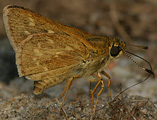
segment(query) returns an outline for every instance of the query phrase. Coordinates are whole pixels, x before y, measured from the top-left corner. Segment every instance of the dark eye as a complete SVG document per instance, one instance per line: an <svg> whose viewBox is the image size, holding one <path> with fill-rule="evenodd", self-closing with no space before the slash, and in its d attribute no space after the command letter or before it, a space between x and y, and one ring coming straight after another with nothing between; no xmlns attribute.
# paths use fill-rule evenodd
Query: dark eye
<svg viewBox="0 0 157 120"><path fill-rule="evenodd" d="M121 50L119 47L120 46L112 46L111 50L110 51L111 56L115 57L116 56L118 55Z"/></svg>

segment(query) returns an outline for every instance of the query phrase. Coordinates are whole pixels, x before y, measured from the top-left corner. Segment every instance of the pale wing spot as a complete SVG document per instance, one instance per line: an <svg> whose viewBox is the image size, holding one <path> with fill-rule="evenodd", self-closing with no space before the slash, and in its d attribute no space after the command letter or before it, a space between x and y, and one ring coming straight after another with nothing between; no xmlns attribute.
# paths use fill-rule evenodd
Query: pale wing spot
<svg viewBox="0 0 157 120"><path fill-rule="evenodd" d="M35 26L35 24L34 20L30 17L28 19L30 20L29 25L31 26Z"/></svg>
<svg viewBox="0 0 157 120"><path fill-rule="evenodd" d="M35 55L42 56L42 54L38 49L34 49L34 52L37 54Z"/></svg>
<svg viewBox="0 0 157 120"><path fill-rule="evenodd" d="M29 17L28 19L32 22L34 22L33 18Z"/></svg>
<svg viewBox="0 0 157 120"><path fill-rule="evenodd" d="M33 57L33 61L36 61L38 59L34 58Z"/></svg>
<svg viewBox="0 0 157 120"><path fill-rule="evenodd" d="M40 63L35 61L37 61L37 59L35 58L33 58L33 62L34 60L36 63L37 67L39 64Z"/></svg>
<svg viewBox="0 0 157 120"><path fill-rule="evenodd" d="M54 41L52 39L48 39L48 41L52 44L54 44Z"/></svg>
<svg viewBox="0 0 157 120"><path fill-rule="evenodd" d="M27 35L30 35L30 32L26 31L23 32Z"/></svg>
<svg viewBox="0 0 157 120"><path fill-rule="evenodd" d="M75 45L73 47L77 48L81 47L77 44L73 44Z"/></svg>
<svg viewBox="0 0 157 120"><path fill-rule="evenodd" d="M62 54L64 52L57 52L54 54Z"/></svg>
<svg viewBox="0 0 157 120"><path fill-rule="evenodd" d="M33 35L28 35L28 37L22 41L27 41L31 39L32 39Z"/></svg>
<svg viewBox="0 0 157 120"><path fill-rule="evenodd" d="M48 69L47 67L43 67L43 68L46 72Z"/></svg>
<svg viewBox="0 0 157 120"><path fill-rule="evenodd" d="M62 54L64 52L56 52L54 57L59 57L59 54Z"/></svg>
<svg viewBox="0 0 157 120"><path fill-rule="evenodd" d="M48 30L48 33L54 33L54 31L50 30Z"/></svg>
<svg viewBox="0 0 157 120"><path fill-rule="evenodd" d="M27 15L31 17L32 15L33 14L29 14Z"/></svg>
<svg viewBox="0 0 157 120"><path fill-rule="evenodd" d="M30 27L31 26L35 26L35 23L31 22L29 22Z"/></svg>
<svg viewBox="0 0 157 120"><path fill-rule="evenodd" d="M36 62L36 65L39 66L39 62Z"/></svg>
<svg viewBox="0 0 157 120"><path fill-rule="evenodd" d="M65 50L69 50L69 51L74 49L69 46L66 46Z"/></svg>
<svg viewBox="0 0 157 120"><path fill-rule="evenodd" d="M57 53L54 57L59 57Z"/></svg>

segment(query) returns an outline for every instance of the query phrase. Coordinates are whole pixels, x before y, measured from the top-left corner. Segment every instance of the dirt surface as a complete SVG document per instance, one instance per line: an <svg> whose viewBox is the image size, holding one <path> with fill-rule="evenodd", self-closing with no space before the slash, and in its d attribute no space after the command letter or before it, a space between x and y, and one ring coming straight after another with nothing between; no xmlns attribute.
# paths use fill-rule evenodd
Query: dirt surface
<svg viewBox="0 0 157 120"><path fill-rule="evenodd" d="M90 101L90 100L87 96L83 96L81 99L79 98L74 101L70 101L69 103L66 102L62 112L60 114L60 103L52 101L50 96L45 95L38 97L32 96L34 95L28 95L22 94L19 96L17 96L13 98L7 99L2 99L0 102L0 115L1 113L0 119L4 120L12 118L12 119L21 120L19 119L27 120L29 119L34 120L38 119L39 120L46 120L57 119L59 120L64 119L75 120L73 119L82 120L92 119L111 120L135 120L133 119L140 120L154 120L157 116L156 104L149 101L148 99L136 96L132 96L128 98L127 97L119 99L117 99L110 104L108 104L106 97L99 99L99 103L97 106L97 110L95 116L93 117Z"/></svg>
<svg viewBox="0 0 157 120"><path fill-rule="evenodd" d="M33 10L38 13L70 26L75 27L91 34L102 36L114 36L123 40L127 43L148 46L149 50L143 50L132 46L128 44L127 46L128 50L141 56L148 60L152 66L154 74L157 76L157 63L156 59L157 49L156 51L157 43L157 0L114 0L110 1L106 0L56 0L22 0L16 0L12 1L8 0L0 0L0 74L0 120L9 120L13 119L17 120L26 119L33 120L37 119L40 120L66 119L72 120L87 119L124 120L153 120L157 119L157 79L151 76L148 80L128 90L116 99L111 104L110 101L107 86L107 80L104 79L105 86L103 92L100 96L98 102L97 109L101 109L96 112L94 117L92 118L91 100L88 95L89 87L89 83L86 78L74 81L68 94L63 107L64 112L60 113L60 108L61 100L57 102L55 100L61 93L64 88L64 83L58 85L46 90L42 95L38 96L33 95L33 82L25 79L26 78L19 78L18 76L14 58L15 54L7 38L2 19L2 12L4 7L9 4L22 6ZM124 89L146 78L147 77L147 73L137 66L125 56L113 62L105 71L110 74L112 81L111 89L113 98L120 92L120 82L123 90ZM143 67L150 68L145 62L134 57L131 57ZM95 93L95 102L96 100L96 95L100 88ZM95 85L93 82L92 89Z"/></svg>

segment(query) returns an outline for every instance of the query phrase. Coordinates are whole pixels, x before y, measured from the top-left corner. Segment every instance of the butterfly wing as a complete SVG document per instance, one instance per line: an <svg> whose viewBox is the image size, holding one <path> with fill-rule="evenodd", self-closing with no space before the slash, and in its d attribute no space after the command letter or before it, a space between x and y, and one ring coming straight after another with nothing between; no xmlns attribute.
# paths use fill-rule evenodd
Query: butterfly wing
<svg viewBox="0 0 157 120"><path fill-rule="evenodd" d="M18 46L20 46L21 42L29 36L29 35L41 33L54 33L55 30L55 33L62 34L62 31L61 31L55 26L51 20L43 17L37 14L32 11L29 10L22 7L16 6L8 6L4 8L4 15L3 13L4 22L7 33L7 34L14 49L16 51L18 50Z"/></svg>
<svg viewBox="0 0 157 120"><path fill-rule="evenodd" d="M91 46L93 45L85 39L91 36L74 28L63 25L53 20L51 20L23 7L15 6L8 6L4 8L4 22L8 37L16 53L16 62L18 70L19 75L35 81L35 87L34 91L36 94L40 93L45 89L49 87L57 84L75 75L75 73L71 73L76 70L79 65L83 63L81 61L89 57L89 51L95 51L95 47Z"/></svg>
<svg viewBox="0 0 157 120"><path fill-rule="evenodd" d="M17 67L18 65L20 77L21 76L29 76L29 75L33 76L33 74L40 74L51 70L55 70L67 67L73 65L71 66L75 66L81 62L82 62L81 59L86 58L88 57L89 53L88 49L80 42L79 43L79 39L71 37L72 36L53 34L46 33L42 33L40 34L36 34L28 36L25 40L21 42L19 51L17 52L16 53ZM44 78L40 77L37 79L36 79L32 77L31 79L34 80L40 80Z"/></svg>
<svg viewBox="0 0 157 120"><path fill-rule="evenodd" d="M74 75L76 70L81 63L82 65L82 59L84 59L88 57L89 53L88 49L80 42L75 38L65 35L61 35L45 33L40 33L42 34L36 34L28 36L23 42L22 40L20 47L22 48L17 52L16 53L16 63L18 67L18 71L20 76L26 76L26 78L37 81L38 82L35 82L34 92L37 94L41 93L43 90L51 86L55 85L68 79Z"/></svg>

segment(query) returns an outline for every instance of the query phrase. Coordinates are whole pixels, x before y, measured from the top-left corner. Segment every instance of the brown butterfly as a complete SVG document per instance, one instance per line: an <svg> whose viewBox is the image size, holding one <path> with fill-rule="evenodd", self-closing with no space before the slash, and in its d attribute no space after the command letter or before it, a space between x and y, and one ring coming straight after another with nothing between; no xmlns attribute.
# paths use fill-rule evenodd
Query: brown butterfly
<svg viewBox="0 0 157 120"><path fill-rule="evenodd" d="M48 88L58 84L66 80L66 84L63 92L60 97L64 96L62 104L63 104L68 91L72 83L75 78L93 75L97 77L98 82L93 91L92 92L92 102L93 100L93 95L98 86L101 85L101 88L97 95L97 98L93 112L94 114L99 95L100 95L103 89L104 85L101 74L105 75L108 79L108 86L111 99L112 99L111 95L110 86L111 83L110 76L102 70L109 65L110 61L121 56L124 52L125 54L126 47L125 43L118 39L111 37L103 37L95 36L86 33L79 30L62 24L56 21L51 20L36 13L28 9L18 6L13 6L9 5L4 8L4 22L8 37L12 46L16 53L16 62L18 70L19 76L25 76L26 78L34 81L34 93L39 94Z"/></svg>

